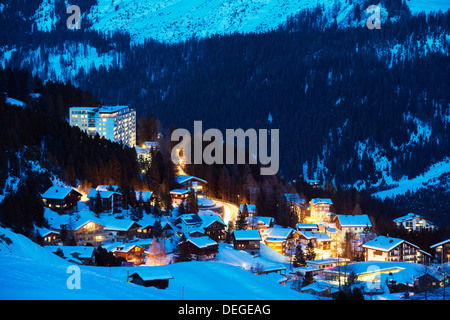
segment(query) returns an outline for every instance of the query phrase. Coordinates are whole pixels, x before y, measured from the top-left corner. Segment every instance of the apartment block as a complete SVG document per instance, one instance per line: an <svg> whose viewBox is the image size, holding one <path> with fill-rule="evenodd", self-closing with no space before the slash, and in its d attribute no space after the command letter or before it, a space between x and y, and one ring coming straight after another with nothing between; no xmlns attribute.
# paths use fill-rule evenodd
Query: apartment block
<svg viewBox="0 0 450 320"><path fill-rule="evenodd" d="M69 110L69 122L71 126L75 126L86 132L91 136L95 136L97 134L101 137L109 140L121 143L133 148L136 144L136 111L128 106L102 106L100 107L71 107Z"/></svg>

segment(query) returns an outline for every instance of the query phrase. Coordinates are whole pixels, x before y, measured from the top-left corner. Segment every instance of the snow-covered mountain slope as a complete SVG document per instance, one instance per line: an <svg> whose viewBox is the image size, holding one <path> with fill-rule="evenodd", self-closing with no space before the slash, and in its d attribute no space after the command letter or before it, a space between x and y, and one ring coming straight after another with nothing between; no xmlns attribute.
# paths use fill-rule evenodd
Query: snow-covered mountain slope
<svg viewBox="0 0 450 320"><path fill-rule="evenodd" d="M226 34L236 32L263 32L277 27L286 21L287 17L303 9L313 7L324 0L299 0L295 1L285 0L190 0L170 0L148 1L122 0L117 1L105 0L99 0L98 5L93 7L87 18L93 22L93 29L104 32L115 31L124 31L130 33L132 39L141 42L147 38L153 38L161 41L174 42L181 41L191 37L204 37L216 34Z"/></svg>
<svg viewBox="0 0 450 320"><path fill-rule="evenodd" d="M330 12L330 23L336 18L339 25L346 24L353 19L353 10L358 1L349 2L345 0L244 0L168 0L146 1L124 0L98 0L98 5L93 6L86 18L93 21L93 29L104 32L125 31L131 35L132 39L138 42L151 38L168 42L176 42L185 40L192 37L201 38L216 34L263 32L276 28L285 23L288 17L297 13L301 10L313 8L319 5L326 11ZM409 0L408 3L413 13L446 10L450 8L448 1L438 0L429 1L421 0ZM382 21L388 14L379 3L374 3L381 7ZM366 18L356 22L364 25L369 13Z"/></svg>
<svg viewBox="0 0 450 320"><path fill-rule="evenodd" d="M450 2L447 0L407 0L406 2L408 6L410 9L411 13L416 14L416 13L425 12L427 13L433 11L438 11L440 10L445 11L450 9Z"/></svg>
<svg viewBox="0 0 450 320"><path fill-rule="evenodd" d="M345 0L240 0L169 0L147 1L123 0L98 0L98 5L93 7L86 17L94 23L93 28L101 32L118 31L125 31L131 34L133 40L140 42L147 38L151 38L166 42L181 41L191 37L204 37L215 34L263 32L276 28L285 23L287 18L304 9L313 8L319 5L330 12L334 10L337 22L347 21L358 1L349 2ZM439 0L428 1L424 0L408 0L408 4L413 13L443 10L448 10L450 6L449 1ZM382 15L387 13L382 10Z"/></svg>
<svg viewBox="0 0 450 320"><path fill-rule="evenodd" d="M330 12L330 23L336 18L338 24L354 24L353 13L355 5L361 5L362 1L331 0L197 0L99 0L85 12L81 11L82 25L86 25L86 19L93 23L92 28L103 33L108 33L118 31L129 33L134 41L141 42L150 38L162 41L177 42L193 37L199 38L217 34L263 32L276 28L285 23L288 17L304 9L313 8L319 5L326 11ZM66 18L55 10L56 0L42 0L32 18L36 23L36 30L48 32L54 29L59 19ZM443 0L408 0L407 3L412 13L439 11L447 11L450 7L450 2ZM364 24L369 14L358 23ZM379 0L372 4L382 7ZM382 18L388 13L382 9ZM70 5L69 1L65 0L66 8Z"/></svg>
<svg viewBox="0 0 450 320"><path fill-rule="evenodd" d="M129 268L130 273L144 269L153 270L157 272L161 269L166 269L175 278L170 281L168 289L162 290L151 287L147 288L127 282L128 267L118 267L112 268L104 267L80 266L80 289L71 289L67 285L70 276L74 275L74 270L68 269L71 264L36 244L24 236L16 234L0 227L0 299L55 299L59 300L78 299L88 300L93 299L116 299L124 300L128 299L175 300L181 299L184 292L184 299L239 299L287 300L296 299L314 299L313 296L299 293L274 281L272 277L255 275L239 266L216 262L193 262L179 263L157 267L149 267L145 266Z"/></svg>
<svg viewBox="0 0 450 320"><path fill-rule="evenodd" d="M381 199L390 198L394 198L399 195L405 195L408 191L412 193L417 192L418 190L426 188L440 184L440 177L450 173L450 159L448 158L443 161L437 163L431 166L427 171L420 175L416 177L410 179L404 178L398 181L391 182L392 188L374 193L374 196ZM448 185L447 188L450 188Z"/></svg>

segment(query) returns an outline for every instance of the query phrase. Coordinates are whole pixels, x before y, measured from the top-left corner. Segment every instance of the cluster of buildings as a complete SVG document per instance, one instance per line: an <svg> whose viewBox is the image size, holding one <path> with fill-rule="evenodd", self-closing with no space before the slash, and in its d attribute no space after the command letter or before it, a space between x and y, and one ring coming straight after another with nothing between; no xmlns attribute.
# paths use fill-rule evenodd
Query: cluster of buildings
<svg viewBox="0 0 450 320"><path fill-rule="evenodd" d="M256 256L260 254L261 242L280 254L290 257L294 256L296 248L300 243L305 250L309 243L313 245L316 255L316 259L306 261L306 267L298 268L298 272L318 274L330 279L336 279L336 266L350 264L354 261L381 262L411 262L425 264L431 262L444 263L450 261L450 239L435 244L430 247L430 253L421 250L417 245L401 239L385 236L378 236L373 231L371 220L367 214L344 215L332 213L332 199L315 198L308 202L294 194L285 194L292 209L303 220L293 228L279 226L273 217L257 216L256 205L246 204L249 215L246 219L246 229L232 231L230 240L235 250L245 251ZM84 194L70 187L50 187L42 196L45 205L61 214L77 210L77 204L83 196L88 200L90 207L100 197L102 211L107 217L80 220L64 227L65 231L69 230L74 234L75 246L61 246L62 229L49 230L40 228L39 232L45 245L53 252L59 249L67 260L82 264L95 264L95 253L98 246L105 248L115 256L124 258L129 264L138 265L154 260L156 265L168 263L164 246L153 238L152 233L156 220L150 219L139 221L113 218L113 213L122 211L124 200L119 186L100 185ZM184 201L191 190L200 195L199 207L203 207L198 214L189 213L173 217L163 217L159 222L165 239L171 239L172 244L184 234L192 258L199 261L214 260L219 251L219 243L227 241L227 227L221 216L222 209L209 204L202 195L206 190L207 181L193 176L179 175L176 179L180 189L171 190L172 201L177 205ZM397 225L411 231L438 228L433 224L419 215L411 213L393 220ZM310 290L312 294L327 292L333 288L324 282L317 281L301 290ZM136 191L136 201L152 205L152 193ZM153 281L144 275L136 273L132 277L134 281L147 285ZM374 275L362 272L358 277L365 279ZM350 245L352 255L341 258ZM389 270L385 272L396 272L396 270Z"/></svg>
<svg viewBox="0 0 450 320"><path fill-rule="evenodd" d="M156 218L148 218L138 222L128 219L118 219L113 217L115 213L122 212L126 209L123 192L119 186L111 185L100 185L85 194L71 187L57 186L52 186L42 194L44 205L60 214L69 214L78 212L78 202L84 200L88 203L90 210L94 211L94 206L99 206L101 215L87 219L81 219L70 224L51 230L40 228L39 233L43 240L43 244L55 252L58 248L64 251L64 256L72 261L85 264L95 264L94 257L97 246L104 246L117 257L122 257L127 261L135 265L144 263L145 258L153 255L152 231L156 222ZM184 234L188 240L189 249L193 258L197 260L204 260L213 259L218 252L218 242L225 242L225 230L226 226L220 215L223 209L212 201L204 198L199 198L199 207L205 214L183 214L174 219L170 217L163 217L159 223L165 239L175 235L179 237ZM205 189L206 181L197 177L185 175L180 175L176 177L179 188L171 191L172 201L178 204L185 199L191 190L201 195ZM135 191L137 205L153 205L154 198L151 191ZM73 234L74 246L61 246L63 232L69 232Z"/></svg>
<svg viewBox="0 0 450 320"><path fill-rule="evenodd" d="M286 197L294 209L305 222L299 223L293 228L286 228L276 225L274 218L257 216L254 206L248 205L249 216L247 220L247 230L239 232L235 237L240 249L255 251L255 245L247 247L246 243L258 240L281 254L288 256L294 254L296 246L300 244L306 248L307 243L312 243L318 260L324 260L345 255L351 261L382 261L411 262L425 264L435 261L439 263L450 261L450 239L441 243L431 246L429 251L433 254L420 249L417 245L401 239L383 236L378 236L374 233L372 224L368 215L364 214L345 215L339 214L334 214L331 210L333 204L331 199L313 198L307 206L305 201L291 194L287 194ZM437 228L434 224L419 215L411 213L393 220L396 225L410 231L427 230L433 230Z"/></svg>

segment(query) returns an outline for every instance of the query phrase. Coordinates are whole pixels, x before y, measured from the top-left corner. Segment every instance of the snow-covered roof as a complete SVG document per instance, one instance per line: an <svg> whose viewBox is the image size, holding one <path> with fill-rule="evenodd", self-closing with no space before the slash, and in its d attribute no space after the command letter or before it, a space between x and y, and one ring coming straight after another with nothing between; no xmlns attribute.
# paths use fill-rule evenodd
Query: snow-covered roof
<svg viewBox="0 0 450 320"><path fill-rule="evenodd" d="M75 222L74 227L73 225L73 230L78 230L87 224L91 222L95 223L104 227L104 230L125 231L128 231L135 222L140 228L140 225L134 221L129 219L118 219L111 217L103 217L101 218L91 217L89 218L81 219Z"/></svg>
<svg viewBox="0 0 450 320"><path fill-rule="evenodd" d="M99 192L102 199L106 199L109 198L114 194L120 194L119 192L111 191L107 191L101 190L91 189L87 195L88 198L94 198L97 196L97 192Z"/></svg>
<svg viewBox="0 0 450 320"><path fill-rule="evenodd" d="M301 288L301 290L302 292L307 291L314 291L320 293L322 292L330 289L331 291L331 293L338 292L339 290L339 288L337 286L324 281L318 280L320 281L316 281L306 286Z"/></svg>
<svg viewBox="0 0 450 320"><path fill-rule="evenodd" d="M101 191L115 191L117 192L120 188L119 186L115 185L98 185L96 188L96 190Z"/></svg>
<svg viewBox="0 0 450 320"><path fill-rule="evenodd" d="M174 278L168 270L159 268L157 267L139 267L139 270L130 275L130 277L136 274L137 275L144 281L161 280L165 280L174 279Z"/></svg>
<svg viewBox="0 0 450 320"><path fill-rule="evenodd" d="M249 223L253 225L265 226L269 227L272 222L274 222L274 218L272 217L257 216L253 216L251 217L246 217L247 224L248 223Z"/></svg>
<svg viewBox="0 0 450 320"><path fill-rule="evenodd" d="M36 227L37 232L38 232L41 237L45 237L50 234L52 233L59 234L60 234L60 232L52 230L46 228L42 228Z"/></svg>
<svg viewBox="0 0 450 320"><path fill-rule="evenodd" d="M101 106L98 111L100 113L112 113L127 109L130 107L128 106L122 105L118 105L116 106Z"/></svg>
<svg viewBox="0 0 450 320"><path fill-rule="evenodd" d="M181 219L184 223L189 225L192 224L200 224L203 222L202 218L201 218L196 214L182 214L184 215L180 215L177 219Z"/></svg>
<svg viewBox="0 0 450 320"><path fill-rule="evenodd" d="M93 246L45 246L44 248L49 251L55 253L59 249L61 249L65 258L71 258L78 253L78 258L91 258L95 249Z"/></svg>
<svg viewBox="0 0 450 320"><path fill-rule="evenodd" d="M104 223L99 220L101 219L95 218L91 218L87 219L82 219L75 222L73 226L73 230L78 230L87 224L91 222L99 225L104 226Z"/></svg>
<svg viewBox="0 0 450 320"><path fill-rule="evenodd" d="M378 236L378 237L374 239L369 241L362 245L365 248L373 249L387 252L390 251L397 246L404 242L408 243L408 244L418 248L417 246L402 239L395 238L384 236Z"/></svg>
<svg viewBox="0 0 450 320"><path fill-rule="evenodd" d="M192 236L192 235L196 233L200 233L200 234L204 235L205 231L204 229L199 227L200 228L193 228L188 230L184 230L183 233L187 238Z"/></svg>
<svg viewBox="0 0 450 320"><path fill-rule="evenodd" d="M301 234L308 240L313 239L315 238L315 234L311 231L300 231L300 235Z"/></svg>
<svg viewBox="0 0 450 320"><path fill-rule="evenodd" d="M439 246L450 242L450 239L447 239L443 241L435 244L431 246L430 247L430 248L434 248Z"/></svg>
<svg viewBox="0 0 450 320"><path fill-rule="evenodd" d="M333 204L331 199L327 198L314 198L310 201L315 205L320 204L327 204L331 205Z"/></svg>
<svg viewBox="0 0 450 320"><path fill-rule="evenodd" d="M207 181L194 176L186 175L177 175L175 178L176 182L180 184L187 182L191 180L195 180L206 184L207 182Z"/></svg>
<svg viewBox="0 0 450 320"><path fill-rule="evenodd" d="M407 220L416 219L422 219L422 216L419 215L414 213L409 213L409 214L402 216L393 220L395 222L402 222Z"/></svg>
<svg viewBox="0 0 450 320"><path fill-rule="evenodd" d="M304 231L300 231L301 234L308 240L312 239L316 239L318 241L332 241L332 239L326 233L322 232Z"/></svg>
<svg viewBox="0 0 450 320"><path fill-rule="evenodd" d="M327 236L329 235L323 232L316 232L318 233L314 233L314 237L315 236L317 241L332 241L331 237Z"/></svg>
<svg viewBox="0 0 450 320"><path fill-rule="evenodd" d="M137 224L140 228L141 226L134 221L133 220L123 219L118 219L110 217L106 218L99 219L104 226L104 230L124 231L128 231L134 224Z"/></svg>
<svg viewBox="0 0 450 320"><path fill-rule="evenodd" d="M192 243L197 247L199 248L203 248L217 244L218 243L207 236L203 236L199 237L190 237L186 240Z"/></svg>
<svg viewBox="0 0 450 320"><path fill-rule="evenodd" d="M182 195L190 192L189 190L185 189L174 189L169 192L172 194Z"/></svg>
<svg viewBox="0 0 450 320"><path fill-rule="evenodd" d="M117 252L126 253L132 250L136 247L138 247L144 250L142 247L134 243L115 243L104 247L107 251L113 252Z"/></svg>
<svg viewBox="0 0 450 320"><path fill-rule="evenodd" d="M287 239L295 230L291 228L275 227L271 228L269 228L266 233L266 234L268 238L277 239Z"/></svg>
<svg viewBox="0 0 450 320"><path fill-rule="evenodd" d="M82 194L72 188L68 187L53 186L48 189L42 194L42 198L49 199L54 199L61 200L65 198L72 191L74 191L80 195Z"/></svg>
<svg viewBox="0 0 450 320"><path fill-rule="evenodd" d="M363 215L336 215L337 219L338 219L341 226L344 227L363 227L367 226L372 227L372 225L369 216L365 214L361 214Z"/></svg>
<svg viewBox="0 0 450 320"><path fill-rule="evenodd" d="M318 225L317 224L309 223L297 223L296 226L297 229L305 229L318 228Z"/></svg>
<svg viewBox="0 0 450 320"><path fill-rule="evenodd" d="M210 214L212 215L204 215L200 216L201 220L203 220L202 228L206 228L208 227L216 221L225 226L225 224L219 215L215 214Z"/></svg>
<svg viewBox="0 0 450 320"><path fill-rule="evenodd" d="M150 226L151 227L153 227L156 220L157 219L152 216L148 215L144 215L143 219L141 219L138 223L140 226L141 224L141 229L144 229Z"/></svg>
<svg viewBox="0 0 450 320"><path fill-rule="evenodd" d="M334 263L347 262L350 260L346 258L334 257L330 257L330 258L314 260L306 260L307 266L314 265L332 264Z"/></svg>
<svg viewBox="0 0 450 320"><path fill-rule="evenodd" d="M233 232L235 240L256 240L260 241L261 239L261 237L258 231L256 230L234 230Z"/></svg>

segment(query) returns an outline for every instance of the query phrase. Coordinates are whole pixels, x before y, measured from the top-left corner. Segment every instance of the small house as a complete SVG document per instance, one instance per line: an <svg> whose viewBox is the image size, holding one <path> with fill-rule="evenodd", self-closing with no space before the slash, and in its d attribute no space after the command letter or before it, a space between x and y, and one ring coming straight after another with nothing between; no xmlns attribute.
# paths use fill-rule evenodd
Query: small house
<svg viewBox="0 0 450 320"><path fill-rule="evenodd" d="M155 287L159 289L166 289L169 285L169 280L174 279L170 272L165 269L161 269L158 267L142 267L137 271L130 275L131 282L146 287Z"/></svg>
<svg viewBox="0 0 450 320"><path fill-rule="evenodd" d="M182 189L189 190L187 191L193 190L195 193L200 194L204 193L207 182L207 181L194 176L186 175L177 175L175 178L176 183L180 185Z"/></svg>
<svg viewBox="0 0 450 320"><path fill-rule="evenodd" d="M218 243L207 236L201 236L199 237L193 237L187 238L187 242L190 254L195 260L199 261L203 261L210 260L215 258L218 252Z"/></svg>
<svg viewBox="0 0 450 320"><path fill-rule="evenodd" d="M43 247L55 254L62 253L62 258L70 262L81 265L95 265L95 248L92 246L61 246L55 245L57 246L49 246Z"/></svg>
<svg viewBox="0 0 450 320"><path fill-rule="evenodd" d="M189 193L190 191L186 189L174 189L170 191L171 199L172 197L172 202L179 205L182 202L189 196Z"/></svg>
<svg viewBox="0 0 450 320"><path fill-rule="evenodd" d="M283 255L289 254L296 246L299 239L299 233L295 230L291 228L285 228L277 226L268 229L266 234L266 238L264 240L265 245L273 249L279 253Z"/></svg>
<svg viewBox="0 0 450 320"><path fill-rule="evenodd" d="M311 223L297 223L295 227L299 232L303 232L307 231L312 232L318 232L319 230L319 228L317 224Z"/></svg>
<svg viewBox="0 0 450 320"><path fill-rule="evenodd" d="M247 217L246 219L247 227L250 229L258 230L262 238L266 238L269 228L273 228L275 223L275 219L272 217L257 216L253 216L251 217Z"/></svg>
<svg viewBox="0 0 450 320"><path fill-rule="evenodd" d="M126 261L136 266L139 265L144 264L145 262L146 253L144 248L138 245L132 243L120 244L117 243L107 247L108 251L113 253L115 257L122 257Z"/></svg>
<svg viewBox="0 0 450 320"><path fill-rule="evenodd" d="M204 231L204 234L212 239L217 242L223 242L225 239L225 229L226 225L225 224L219 215L215 214L211 214L209 215L201 215L200 218L202 219L203 223L201 227Z"/></svg>
<svg viewBox="0 0 450 320"><path fill-rule="evenodd" d="M111 241L120 241L125 242L134 238L138 236L138 231L141 227L139 224L132 220L111 218L105 218L101 220L104 225L104 237Z"/></svg>
<svg viewBox="0 0 450 320"><path fill-rule="evenodd" d="M104 236L104 224L98 219L86 219L77 222L72 229L74 233L74 237L76 242L78 246L83 245L90 244L96 247L102 244L102 242L106 240Z"/></svg>
<svg viewBox="0 0 450 320"><path fill-rule="evenodd" d="M119 192L111 190L103 190L103 188L96 187L98 189L91 189L87 196L89 199L89 204L90 210L95 211L96 205L97 197L99 197L99 201L101 201L101 212L106 212L115 213L120 212L123 204L122 201L122 194Z"/></svg>
<svg viewBox="0 0 450 320"><path fill-rule="evenodd" d="M236 250L243 250L248 252L252 254L259 254L260 250L260 246L261 236L257 230L233 230L232 237L233 245Z"/></svg>
<svg viewBox="0 0 450 320"><path fill-rule="evenodd" d="M185 233L192 229L198 229L202 227L203 221L197 214L183 214L178 217L177 217L176 221L179 225L181 222L181 229L183 233Z"/></svg>
<svg viewBox="0 0 450 320"><path fill-rule="evenodd" d="M326 297L330 297L334 295L339 291L338 287L325 281L316 281L312 283L302 288L301 287L301 292L304 293L310 294L315 296Z"/></svg>
<svg viewBox="0 0 450 320"><path fill-rule="evenodd" d="M150 191L135 191L136 198L136 202L138 206L142 207L146 207L148 208L154 204L154 200L153 193Z"/></svg>
<svg viewBox="0 0 450 320"><path fill-rule="evenodd" d="M62 213L73 209L77 207L77 202L81 200L82 194L74 189L69 187L52 186L48 189L42 194L42 199L45 206L55 211Z"/></svg>
<svg viewBox="0 0 450 320"><path fill-rule="evenodd" d="M56 245L61 241L60 232L43 228L37 228L37 232L42 239L42 244L43 246L48 245Z"/></svg>

